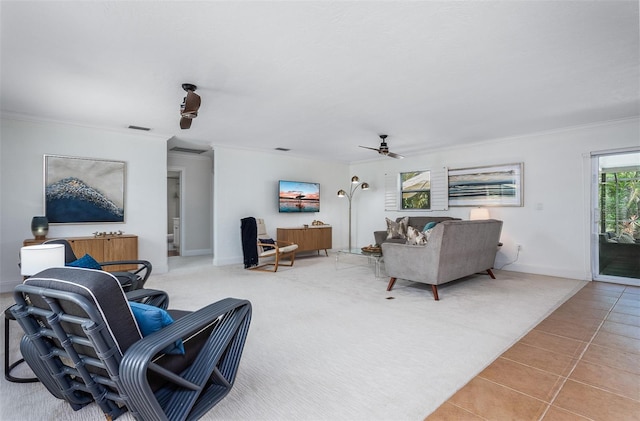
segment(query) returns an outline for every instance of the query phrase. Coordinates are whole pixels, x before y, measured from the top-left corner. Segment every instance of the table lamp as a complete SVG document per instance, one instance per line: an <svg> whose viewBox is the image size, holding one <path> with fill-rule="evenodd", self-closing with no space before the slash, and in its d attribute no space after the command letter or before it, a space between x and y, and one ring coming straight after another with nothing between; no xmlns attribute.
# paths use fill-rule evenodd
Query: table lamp
<svg viewBox="0 0 640 421"><path fill-rule="evenodd" d="M45 239L48 232L49 227L48 222L48 218L45 216L33 216L31 224L31 229L34 236L36 240L41 240Z"/></svg>
<svg viewBox="0 0 640 421"><path fill-rule="evenodd" d="M470 220L485 220L490 219L489 209L485 208L472 208L470 212Z"/></svg>
<svg viewBox="0 0 640 421"><path fill-rule="evenodd" d="M63 244L41 244L39 245L25 246L21 248L20 252L21 264L20 264L22 276L27 277L35 275L45 269L53 267L65 267L65 249Z"/></svg>

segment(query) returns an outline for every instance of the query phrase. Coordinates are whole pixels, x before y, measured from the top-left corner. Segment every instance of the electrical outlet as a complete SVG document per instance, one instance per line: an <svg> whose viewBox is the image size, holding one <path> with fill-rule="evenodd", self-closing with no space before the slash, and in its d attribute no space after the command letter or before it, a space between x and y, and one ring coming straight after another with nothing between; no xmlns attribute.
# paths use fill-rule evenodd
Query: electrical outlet
<svg viewBox="0 0 640 421"><path fill-rule="evenodd" d="M515 244L516 248L518 252L522 251L522 245L520 244Z"/></svg>

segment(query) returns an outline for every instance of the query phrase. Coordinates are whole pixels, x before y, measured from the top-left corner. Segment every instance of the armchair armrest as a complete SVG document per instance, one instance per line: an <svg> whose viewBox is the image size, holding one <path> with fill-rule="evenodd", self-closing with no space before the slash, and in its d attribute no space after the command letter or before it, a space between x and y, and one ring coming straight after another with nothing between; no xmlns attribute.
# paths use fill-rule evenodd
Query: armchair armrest
<svg viewBox="0 0 640 421"><path fill-rule="evenodd" d="M140 266L135 270L128 271L138 276L142 281L142 283L146 282L152 270L152 265L149 261L143 260L120 260L122 261L99 262L101 266L126 265L135 265ZM141 276L140 273L144 271L145 271Z"/></svg>
<svg viewBox="0 0 640 421"><path fill-rule="evenodd" d="M125 293L128 301L132 301L155 306L167 310L169 302L169 298L166 292L160 290L150 289L139 289L135 290L129 291Z"/></svg>
<svg viewBox="0 0 640 421"><path fill-rule="evenodd" d="M180 318L170 325L146 337L132 345L124 354L120 367L120 375L124 389L139 412L135 414L136 418L164 420L169 419L196 419L200 417L227 394L234 382L251 318L251 303L245 300L226 298ZM184 369L175 372L169 368L170 360L165 368L161 358L155 358L163 349L180 338L185 342L186 356L167 356L169 360L176 358L189 360L189 365ZM154 392L150 383L148 374L162 378L167 384ZM194 350L194 343L203 345ZM201 341L200 335L206 335L205 341Z"/></svg>

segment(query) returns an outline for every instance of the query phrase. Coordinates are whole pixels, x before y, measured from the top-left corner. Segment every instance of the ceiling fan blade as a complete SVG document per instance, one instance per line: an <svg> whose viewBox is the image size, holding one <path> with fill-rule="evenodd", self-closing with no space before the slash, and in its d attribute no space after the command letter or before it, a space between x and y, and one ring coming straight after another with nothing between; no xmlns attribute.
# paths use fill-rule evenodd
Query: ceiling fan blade
<svg viewBox="0 0 640 421"><path fill-rule="evenodd" d="M201 104L201 99L199 95L192 91L187 91L187 95L184 101L184 107L182 111L183 114L187 113L189 114L193 114L197 115L197 112Z"/></svg>
<svg viewBox="0 0 640 421"><path fill-rule="evenodd" d="M399 159L403 159L404 157L404 156L390 152L389 151L386 155L393 158Z"/></svg>
<svg viewBox="0 0 640 421"><path fill-rule="evenodd" d="M192 119L190 118L182 117L180 120L180 128L183 129L188 129L190 128L192 123Z"/></svg>
<svg viewBox="0 0 640 421"><path fill-rule="evenodd" d="M359 147L367 149L373 150L377 152L381 152L378 150L380 149L374 148L363 146L359 146Z"/></svg>

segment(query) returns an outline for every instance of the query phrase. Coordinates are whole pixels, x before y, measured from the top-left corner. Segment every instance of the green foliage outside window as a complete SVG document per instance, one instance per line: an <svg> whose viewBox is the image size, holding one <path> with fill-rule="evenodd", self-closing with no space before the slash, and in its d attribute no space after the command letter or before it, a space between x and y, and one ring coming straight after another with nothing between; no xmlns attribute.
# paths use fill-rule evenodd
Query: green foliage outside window
<svg viewBox="0 0 640 421"><path fill-rule="evenodd" d="M414 171L410 172L400 173L401 185L401 209L430 209L431 202L430 181L430 171Z"/></svg>
<svg viewBox="0 0 640 421"><path fill-rule="evenodd" d="M640 171L619 171L621 172L603 173L600 174L600 190L599 188L601 213L600 228L601 232L614 232L617 236L625 231L630 234L635 238L640 238Z"/></svg>

